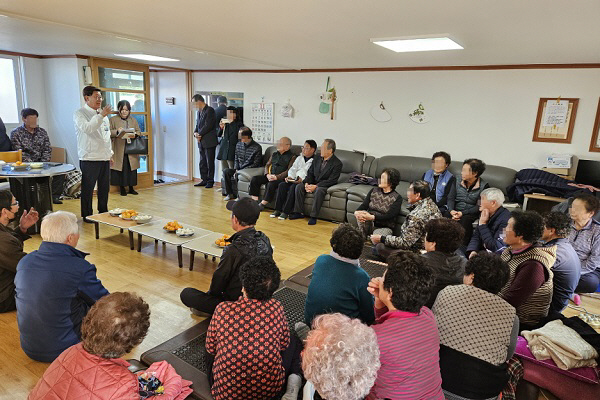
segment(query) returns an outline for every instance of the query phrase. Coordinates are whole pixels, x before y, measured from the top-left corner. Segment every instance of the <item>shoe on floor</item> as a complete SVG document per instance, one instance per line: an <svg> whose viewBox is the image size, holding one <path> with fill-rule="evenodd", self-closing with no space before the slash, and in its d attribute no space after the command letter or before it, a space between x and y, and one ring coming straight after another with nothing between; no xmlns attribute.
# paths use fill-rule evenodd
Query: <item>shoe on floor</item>
<svg viewBox="0 0 600 400"><path fill-rule="evenodd" d="M281 212L279 211L275 211L271 214L270 215L271 218L276 218L280 216L281 214Z"/></svg>
<svg viewBox="0 0 600 400"><path fill-rule="evenodd" d="M132 188L130 188L128 193L134 195L138 195L138 192L136 191Z"/></svg>
<svg viewBox="0 0 600 400"><path fill-rule="evenodd" d="M261 203L259 203L258 206L259 206L259 210L262 211L265 209L265 205L264 205Z"/></svg>
<svg viewBox="0 0 600 400"><path fill-rule="evenodd" d="M61 198L55 197L57 198L53 198L53 204L63 204L63 202L59 199Z"/></svg>
<svg viewBox="0 0 600 400"><path fill-rule="evenodd" d="M288 218L288 214L284 213L280 213L282 214L277 218L280 220L284 220Z"/></svg>
<svg viewBox="0 0 600 400"><path fill-rule="evenodd" d="M123 196L127 196L127 193L124 187L121 187L120 191L120 195Z"/></svg>
<svg viewBox="0 0 600 400"><path fill-rule="evenodd" d="M88 220L87 217L83 217L83 221L86 223L94 223L94 221Z"/></svg>
<svg viewBox="0 0 600 400"><path fill-rule="evenodd" d="M207 184L207 182L203 180L203 181L200 182L194 185L196 187L206 186Z"/></svg>
<svg viewBox="0 0 600 400"><path fill-rule="evenodd" d="M291 220L300 219L304 218L304 215L302 213L298 213L294 212L295 213L291 213L288 218Z"/></svg>
<svg viewBox="0 0 600 400"><path fill-rule="evenodd" d="M208 182L205 186L205 188L209 188L207 189L213 188L214 184L214 182Z"/></svg>
<svg viewBox="0 0 600 400"><path fill-rule="evenodd" d="M317 218L313 217L311 217L308 222L308 225L316 225L317 221Z"/></svg>
<svg viewBox="0 0 600 400"><path fill-rule="evenodd" d="M297 400L300 390L302 383L302 377L298 374L291 374L288 378L286 391L281 400Z"/></svg>

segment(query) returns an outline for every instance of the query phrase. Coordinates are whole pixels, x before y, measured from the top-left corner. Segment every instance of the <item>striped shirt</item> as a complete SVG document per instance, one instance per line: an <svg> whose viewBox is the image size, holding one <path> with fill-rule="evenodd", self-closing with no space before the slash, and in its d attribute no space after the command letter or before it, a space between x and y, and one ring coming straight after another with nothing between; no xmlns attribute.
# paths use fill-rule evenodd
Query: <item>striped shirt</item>
<svg viewBox="0 0 600 400"><path fill-rule="evenodd" d="M377 336L380 352L381 367L378 373L376 381L367 399L444 399L441 387L442 383L439 364L439 337L435 318L432 311L426 307L422 307L419 313L413 313L397 310L388 312L387 308L375 309L377 320L373 328Z"/></svg>
<svg viewBox="0 0 600 400"><path fill-rule="evenodd" d="M569 236L569 240L577 254L581 262L581 275L583 275L594 271L600 267L600 223L592 218L581 230L576 230L573 224Z"/></svg>

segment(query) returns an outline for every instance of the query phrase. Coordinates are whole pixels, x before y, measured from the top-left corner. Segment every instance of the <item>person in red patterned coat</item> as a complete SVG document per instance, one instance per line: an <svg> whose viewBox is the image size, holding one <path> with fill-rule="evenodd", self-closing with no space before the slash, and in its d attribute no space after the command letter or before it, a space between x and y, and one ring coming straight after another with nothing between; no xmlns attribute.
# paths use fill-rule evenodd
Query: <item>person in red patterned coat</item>
<svg viewBox="0 0 600 400"><path fill-rule="evenodd" d="M270 399L282 392L286 376L282 352L287 349L290 343L290 334L282 304L272 296L280 283L280 272L271 257L256 257L240 267L240 275L243 296L236 301L226 301L218 304L209 326L206 341L206 351L215 357L212 367L213 382L211 392L215 400L234 399Z"/></svg>

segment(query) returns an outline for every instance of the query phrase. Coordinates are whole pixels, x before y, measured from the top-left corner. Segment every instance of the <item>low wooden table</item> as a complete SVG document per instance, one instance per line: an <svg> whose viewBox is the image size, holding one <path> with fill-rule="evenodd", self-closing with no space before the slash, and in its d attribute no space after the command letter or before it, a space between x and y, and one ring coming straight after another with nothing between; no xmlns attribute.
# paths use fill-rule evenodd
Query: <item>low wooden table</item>
<svg viewBox="0 0 600 400"><path fill-rule="evenodd" d="M99 225L101 224L114 227L119 228L122 234L124 230L128 230L129 236L130 245L130 249L133 250L134 248L134 241L133 232L130 231L129 228L145 224L139 224L133 221L124 220L117 216L115 217L106 212L107 213L95 214L87 217L89 220L94 222L95 230L95 238L99 240ZM150 222L158 220L162 220L162 218L154 217Z"/></svg>
<svg viewBox="0 0 600 400"><path fill-rule="evenodd" d="M199 237L201 237L212 233L212 232L204 229L188 225L182 225L186 228L194 229L195 235L188 237L180 237L173 233L168 232L163 229L163 226L169 221L166 219L162 219L160 220L153 220L146 224L130 227L129 230L132 234L137 232L138 238L137 252L141 252L142 242L142 236L147 236L154 239L156 242L160 241L177 246L178 258L178 264L180 268L183 266L182 257L182 245Z"/></svg>
<svg viewBox="0 0 600 400"><path fill-rule="evenodd" d="M209 257L207 256L212 256L213 263L217 257L221 257L224 249L220 247L215 244L215 241L224 236L220 233L212 232L208 234L200 237L197 237L190 241L182 245L182 249L183 248L190 250L190 265L189 269L193 271L194 257L196 252L204 253L205 259Z"/></svg>

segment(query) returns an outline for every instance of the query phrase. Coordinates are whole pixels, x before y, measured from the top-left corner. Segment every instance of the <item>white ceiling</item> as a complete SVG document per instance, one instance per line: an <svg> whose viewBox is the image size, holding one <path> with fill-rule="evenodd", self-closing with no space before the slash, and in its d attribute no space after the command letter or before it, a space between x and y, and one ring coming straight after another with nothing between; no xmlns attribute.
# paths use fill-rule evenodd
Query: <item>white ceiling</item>
<svg viewBox="0 0 600 400"><path fill-rule="evenodd" d="M223 0L219 1L177 0L138 0L86 2L71 0L0 0L0 32L0 50L48 55L55 54L78 54L115 58L114 53L141 52L180 59L180 62L156 64L193 69L282 69L477 65L551 63L600 63L600 1L516 0L490 1L480 0L426 1L386 0L356 1L346 0ZM398 37L447 33L466 49L457 51L396 53L370 43L371 38Z"/></svg>

